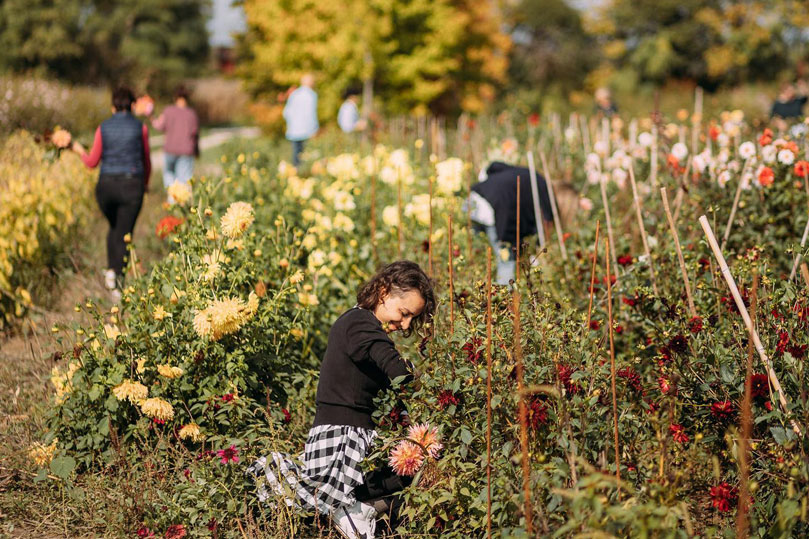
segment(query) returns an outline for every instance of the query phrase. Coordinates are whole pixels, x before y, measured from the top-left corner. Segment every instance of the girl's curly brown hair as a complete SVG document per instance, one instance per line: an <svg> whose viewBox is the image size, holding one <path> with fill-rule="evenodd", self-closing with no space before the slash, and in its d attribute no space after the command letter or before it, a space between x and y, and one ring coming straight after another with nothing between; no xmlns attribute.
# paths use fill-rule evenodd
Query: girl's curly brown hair
<svg viewBox="0 0 809 539"><path fill-rule="evenodd" d="M415 262L404 260L391 263L380 270L367 282L361 286L357 294L357 303L359 307L371 311L375 310L385 293L402 293L412 290L417 290L425 301L425 306L421 313L413 318L408 329L402 332L408 338L414 331L418 331L423 324L432 319L435 308L435 299L432 280Z"/></svg>

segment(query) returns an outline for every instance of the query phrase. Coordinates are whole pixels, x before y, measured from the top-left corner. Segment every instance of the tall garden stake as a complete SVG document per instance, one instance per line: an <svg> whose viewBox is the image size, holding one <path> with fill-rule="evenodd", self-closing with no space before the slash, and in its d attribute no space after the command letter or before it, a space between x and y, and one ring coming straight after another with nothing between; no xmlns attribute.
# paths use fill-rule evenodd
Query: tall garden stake
<svg viewBox="0 0 809 539"><path fill-rule="evenodd" d="M602 179L600 157L597 163L597 168L599 176L599 182L605 214L605 218L607 226L608 237L609 241L608 245L610 249L608 255L612 257L614 267L618 268L617 257L615 252L613 231L610 217L609 204L606 191L606 182Z"/></svg>
<svg viewBox="0 0 809 539"><path fill-rule="evenodd" d="M525 505L524 510L526 522L526 530L529 536L533 536L533 529L530 478L530 460L527 431L527 408L523 391L524 387L524 367L522 359L520 315L520 296L518 283L519 279L520 249L520 179L518 175L517 182L517 229L516 240L517 244L516 259L515 284L512 292L513 304L513 351L516 363L520 428L521 459L523 478L524 501Z"/></svg>
<svg viewBox="0 0 809 539"><path fill-rule="evenodd" d="M551 179L550 172L544 152L540 149L540 158L543 165L543 170L545 175L546 185L550 201L555 228L560 249L563 260L567 261L567 256L561 224L559 217Z"/></svg>
<svg viewBox="0 0 809 539"><path fill-rule="evenodd" d="M379 260L376 243L376 175L374 170L371 176L371 202L370 217L371 239L372 255L375 264L378 264Z"/></svg>
<svg viewBox="0 0 809 539"><path fill-rule="evenodd" d="M657 287L653 261L649 247L642 215L642 204L638 192L634 172L634 167L630 161L629 172L630 179L635 205L637 219L645 254L648 260L649 269L653 290L656 296L659 296L659 292Z"/></svg>
<svg viewBox="0 0 809 539"><path fill-rule="evenodd" d="M487 249L487 284L486 293L487 297L486 318L487 335L486 340L487 383L487 432L486 437L487 451L486 455L487 495L487 537L491 538L492 526L491 462L491 443L492 409L491 403L492 397L492 307L492 250L490 246Z"/></svg>
<svg viewBox="0 0 809 539"><path fill-rule="evenodd" d="M527 153L529 168L530 183L532 196L534 214L537 225L537 235L540 249L545 249L545 239L544 226L539 203L539 195L537 185L537 178L533 152L529 150Z"/></svg>
<svg viewBox="0 0 809 539"><path fill-rule="evenodd" d="M608 322L608 329L610 353L611 387L613 410L614 436L616 477L620 482L620 458L618 426L617 391L616 390L616 373L613 328L612 300L611 287L610 260L609 253L610 243L608 238L605 243L606 274L607 290Z"/></svg>
<svg viewBox="0 0 809 539"><path fill-rule="evenodd" d="M448 268L449 290L450 325L450 335L454 334L454 285L453 262L453 239L452 216L450 213L448 216Z"/></svg>
<svg viewBox="0 0 809 539"><path fill-rule="evenodd" d="M594 248L590 282L588 311L586 328L585 326L585 332L590 326L594 292L595 272L597 261L598 246L599 238L600 222L598 219L596 225Z"/></svg>
<svg viewBox="0 0 809 539"><path fill-rule="evenodd" d="M429 275L431 278L434 276L433 265L433 194L434 177L432 174L429 179L429 225L428 248L428 261ZM450 259L450 265L451 263L451 257Z"/></svg>
<svg viewBox="0 0 809 539"><path fill-rule="evenodd" d="M802 252L797 252L795 258L789 278L790 281L795 278L796 272L802 258ZM809 220L808 218L803 234L800 245L802 251L806 244L807 238L809 234Z"/></svg>
<svg viewBox="0 0 809 539"><path fill-rule="evenodd" d="M750 442L752 427L751 409L752 391L752 367L754 351L753 339L749 339L744 392L741 421L741 437L739 441L740 481L740 491L736 521L736 538L747 538L748 532L748 517L750 501L750 495L749 488ZM759 280L758 274L754 269L753 285L751 297L751 304L752 320L755 321L757 317L757 292Z"/></svg>
<svg viewBox="0 0 809 539"><path fill-rule="evenodd" d="M677 232L675 223L672 217L668 201L666 188L662 187L660 191L667 219L678 257L679 264L684 283L689 309L692 317L698 317L692 296L687 272Z"/></svg>
<svg viewBox="0 0 809 539"><path fill-rule="evenodd" d="M401 171L399 169L397 181L397 209L398 213L397 220L398 231L397 242L397 249L398 259L402 258L403 243L402 202L402 184Z"/></svg>
<svg viewBox="0 0 809 539"><path fill-rule="evenodd" d="M731 211L725 230L721 246L721 250L725 249L727 243L738 206L744 182L745 175L752 161L752 157L746 161L739 179L739 181L734 198Z"/></svg>
<svg viewBox="0 0 809 539"><path fill-rule="evenodd" d="M737 307L754 342L757 351L768 372L768 376L771 384L778 394L781 408L786 414L789 409L789 405L780 383L765 351L740 294L736 284L710 226L707 218L704 214L699 220L716 259L720 266L721 271L728 285ZM793 418L791 425L796 434L802 435L802 430Z"/></svg>

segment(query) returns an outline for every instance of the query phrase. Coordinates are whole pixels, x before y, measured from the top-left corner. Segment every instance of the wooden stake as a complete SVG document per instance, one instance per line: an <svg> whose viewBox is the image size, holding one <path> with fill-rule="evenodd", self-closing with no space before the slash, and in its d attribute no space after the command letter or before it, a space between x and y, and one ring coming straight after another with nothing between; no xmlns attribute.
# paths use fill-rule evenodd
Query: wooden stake
<svg viewBox="0 0 809 539"><path fill-rule="evenodd" d="M699 219L715 257L720 265L720 269L728 285L737 307L752 338L759 355L767 370L771 384L778 394L781 407L786 414L789 410L789 405L779 381L760 340L758 333L752 323L751 319L742 299L734 279L729 269L708 221L707 217L703 215ZM802 430L795 421L791 419L791 424L797 435L802 436Z"/></svg>
<svg viewBox="0 0 809 539"><path fill-rule="evenodd" d="M652 142L650 159L651 163L651 182L653 187L657 187L658 165L658 128L655 120L652 125Z"/></svg>
<svg viewBox="0 0 809 539"><path fill-rule="evenodd" d="M433 267L433 247L432 243L433 233L433 205L432 207L433 193L434 177L432 174L429 179L429 225L428 248L428 262L429 276L432 278L434 274ZM451 255L452 257L451 248L451 240L450 243L450 269L451 267Z"/></svg>
<svg viewBox="0 0 809 539"><path fill-rule="evenodd" d="M731 211L725 230L721 247L723 252L727 243L738 206L744 181L744 178L750 164L751 164L752 158L751 158L746 161L739 179L739 181L735 195Z"/></svg>
<svg viewBox="0 0 809 539"><path fill-rule="evenodd" d="M802 258L802 252L797 252L795 258L789 278L790 282L795 277L799 264ZM805 246L809 232L809 220L808 218L803 234L800 244L801 250L802 251Z"/></svg>
<svg viewBox="0 0 809 539"><path fill-rule="evenodd" d="M806 283L807 288L809 288L809 268L807 268L807 263L803 263L799 266L801 267L801 272L804 279L805 285Z"/></svg>
<svg viewBox="0 0 809 539"><path fill-rule="evenodd" d="M606 182L603 180L601 170L601 160L600 157L597 163L597 168L599 176L599 181L604 209L608 235L610 251L614 266L618 268L617 257L615 252L613 231L610 217L609 204L606 192Z"/></svg>
<svg viewBox="0 0 809 539"><path fill-rule="evenodd" d="M529 168L530 183L532 196L534 214L537 225L537 235L540 249L545 249L545 237L543 217L540 210L536 171L533 153L530 149L527 153Z"/></svg>
<svg viewBox="0 0 809 539"><path fill-rule="evenodd" d="M486 292L487 296L486 319L487 334L486 341L487 383L487 433L486 437L487 449L486 471L487 479L487 537L491 539L492 527L492 499L491 476L491 457L492 453L491 448L492 412L491 399L492 401L492 284L492 250L490 246L487 249L487 287Z"/></svg>
<svg viewBox="0 0 809 539"><path fill-rule="evenodd" d="M744 539L748 536L748 515L750 502L749 489L749 473L750 457L749 450L752 427L751 406L752 394L752 369L754 350L753 339L748 339L748 353L746 367L745 387L743 400L739 444L740 478L740 493L738 501L736 524L736 537ZM757 293L759 278L756 270L754 269L753 285L751 297L751 310L754 323L757 318Z"/></svg>
<svg viewBox="0 0 809 539"><path fill-rule="evenodd" d="M558 214L549 168L545 156L544 152L540 149L540 158L543 165L543 170L545 175L546 185L550 201L555 228L560 249L563 261L567 261L567 254L564 241L561 224Z"/></svg>
<svg viewBox="0 0 809 539"><path fill-rule="evenodd" d="M450 335L454 334L454 296L453 251L452 220L451 212L448 216L448 268L450 308Z"/></svg>
<svg viewBox="0 0 809 539"><path fill-rule="evenodd" d="M520 246L521 242L520 237L520 227L521 217L520 213L521 209L520 190L520 175L517 176L516 191L516 256L515 279L515 283L519 281L520 263Z"/></svg>
<svg viewBox="0 0 809 539"><path fill-rule="evenodd" d="M398 259L402 259L403 244L402 201L402 185L401 170L397 170L397 191L398 229L397 255Z"/></svg>
<svg viewBox="0 0 809 539"><path fill-rule="evenodd" d="M667 196L666 187L661 187L660 192L672 237L673 238L684 283L689 309L692 317L698 317L692 296L687 272L681 248L675 223L672 217Z"/></svg>
<svg viewBox="0 0 809 539"><path fill-rule="evenodd" d="M681 177L674 203L674 219L677 223L678 218L686 192L685 183L690 177L690 171L692 163L692 156L689 156L683 175Z"/></svg>
<svg viewBox="0 0 809 539"><path fill-rule="evenodd" d="M371 176L371 202L370 217L371 239L372 254L375 264L378 264L379 260L376 243L376 171L374 170Z"/></svg>
<svg viewBox="0 0 809 539"><path fill-rule="evenodd" d="M629 173L635 205L637 219L645 254L648 260L650 274L654 295L659 296L659 290L657 288L653 261L647 240L644 221L643 223L641 201L638 192L635 179L634 170L631 160L630 159Z"/></svg>
<svg viewBox="0 0 809 539"><path fill-rule="evenodd" d="M597 259L599 236L600 221L597 219L593 256L589 293L589 301L586 328L585 326L585 331L590 328L592 308L594 293L595 271Z"/></svg>
<svg viewBox="0 0 809 539"><path fill-rule="evenodd" d="M471 174L467 174L467 179L467 226L466 230L467 248L467 259L470 263L472 260L472 236L473 230L471 218L471 189L472 185Z"/></svg>
<svg viewBox="0 0 809 539"><path fill-rule="evenodd" d="M617 402L616 379L615 353L614 348L611 284L610 265L609 249L611 244L607 238L605 249L606 272L607 292L608 318L608 329L610 352L611 386L613 410L614 436L615 459L616 471L616 477L620 482L620 456L618 426L618 413Z"/></svg>

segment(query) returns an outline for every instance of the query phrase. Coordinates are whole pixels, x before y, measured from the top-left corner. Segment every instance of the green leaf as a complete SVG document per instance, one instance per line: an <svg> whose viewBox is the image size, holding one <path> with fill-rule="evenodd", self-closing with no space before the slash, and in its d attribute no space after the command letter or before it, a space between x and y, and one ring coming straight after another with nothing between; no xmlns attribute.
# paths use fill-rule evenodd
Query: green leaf
<svg viewBox="0 0 809 539"><path fill-rule="evenodd" d="M67 479L76 467L76 462L74 458L69 456L61 456L53 459L50 465L51 472L56 476L62 479Z"/></svg>

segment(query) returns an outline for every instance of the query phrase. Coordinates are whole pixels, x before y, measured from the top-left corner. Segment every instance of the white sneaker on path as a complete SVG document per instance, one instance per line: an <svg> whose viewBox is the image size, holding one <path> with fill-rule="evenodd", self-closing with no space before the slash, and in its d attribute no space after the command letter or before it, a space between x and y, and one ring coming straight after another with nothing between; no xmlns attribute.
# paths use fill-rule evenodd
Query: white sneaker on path
<svg viewBox="0 0 809 539"><path fill-rule="evenodd" d="M338 531L347 539L374 539L377 511L373 506L358 501L350 507L342 506L337 509L332 511L331 518Z"/></svg>
<svg viewBox="0 0 809 539"><path fill-rule="evenodd" d="M104 270L104 275L105 285L107 289L111 290L115 289L117 284L116 281L116 276L115 271L111 269Z"/></svg>

